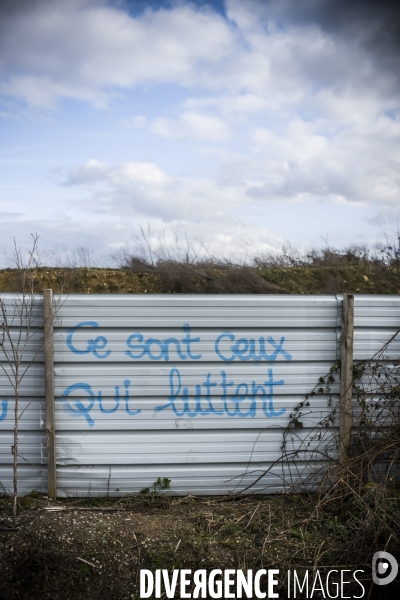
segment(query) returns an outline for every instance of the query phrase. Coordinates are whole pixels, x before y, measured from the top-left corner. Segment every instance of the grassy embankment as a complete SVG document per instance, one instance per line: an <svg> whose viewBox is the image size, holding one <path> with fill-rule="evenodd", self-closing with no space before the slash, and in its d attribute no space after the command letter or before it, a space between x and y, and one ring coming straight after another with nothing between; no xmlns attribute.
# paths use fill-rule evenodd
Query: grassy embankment
<svg viewBox="0 0 400 600"><path fill-rule="evenodd" d="M174 265L167 268L155 268L146 272L136 272L127 268L116 269L96 268L40 268L35 271L36 286L38 293L44 288L52 288L54 292L95 294L102 293L237 293L319 294L347 293L368 294L400 294L400 274L394 266L367 264L336 266L271 267L267 268L233 267L227 268L212 266ZM0 270L0 292L12 292L18 290L18 271L11 269Z"/></svg>

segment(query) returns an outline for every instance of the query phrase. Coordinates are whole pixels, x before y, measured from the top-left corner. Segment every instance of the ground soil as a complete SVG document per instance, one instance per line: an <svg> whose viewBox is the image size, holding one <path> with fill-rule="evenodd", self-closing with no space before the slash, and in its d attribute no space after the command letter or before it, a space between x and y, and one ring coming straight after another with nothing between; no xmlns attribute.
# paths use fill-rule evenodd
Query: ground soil
<svg viewBox="0 0 400 600"><path fill-rule="evenodd" d="M11 516L11 498L0 498L0 599L52 600L109 599L139 599L138 578L140 569L214 569L280 569L280 598L287 598L285 577L288 569L323 571L325 567L355 570L365 568L364 585L368 587L370 579L367 566L348 564L345 549L352 532L342 517L335 515L319 517L313 509L312 498L300 495L260 497L250 496L233 499L205 499L140 496L118 499L77 499L66 501L51 501L36 492L19 500L19 515L14 521ZM375 591L371 598L387 598L396 596L378 596ZM324 597L316 592L314 598ZM398 595L400 589L391 589Z"/></svg>

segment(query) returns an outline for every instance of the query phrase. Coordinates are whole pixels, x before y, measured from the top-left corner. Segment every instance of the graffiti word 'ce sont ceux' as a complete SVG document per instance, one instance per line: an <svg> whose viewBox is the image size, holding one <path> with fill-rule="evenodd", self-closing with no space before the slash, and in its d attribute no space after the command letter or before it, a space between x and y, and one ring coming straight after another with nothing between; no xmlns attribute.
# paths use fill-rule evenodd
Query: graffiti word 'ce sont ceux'
<svg viewBox="0 0 400 600"><path fill-rule="evenodd" d="M185 336L179 340L173 336L162 340L152 337L145 339L141 332L133 332L126 341L127 349L124 353L133 360L145 358L155 361L163 360L169 362L171 353L175 351L177 360L188 360L197 361L202 359L202 354L198 353L193 349L193 345L201 342L200 337L191 337L190 324L183 324ZM241 338L237 339L231 331L225 331L216 338L214 345L214 350L219 360L229 363L237 360L246 362L252 360L257 362L261 361L274 362L280 354L288 361L293 357L283 348L284 336L277 342L270 335L266 338L260 336L257 344L255 339ZM68 330L66 343L70 351L79 355L91 354L100 360L108 358L112 354L107 338L102 335L85 341L86 348L78 348L74 339L74 334L85 327L99 328L98 322L92 321L85 321ZM269 354L267 350L272 350Z"/></svg>

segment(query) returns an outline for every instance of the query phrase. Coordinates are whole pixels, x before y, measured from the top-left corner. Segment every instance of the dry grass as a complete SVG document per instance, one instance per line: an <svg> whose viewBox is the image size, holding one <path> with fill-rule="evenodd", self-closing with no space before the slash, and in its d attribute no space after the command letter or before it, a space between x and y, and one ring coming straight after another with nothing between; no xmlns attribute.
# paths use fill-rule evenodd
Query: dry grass
<svg viewBox="0 0 400 600"><path fill-rule="evenodd" d="M271 254L260 253L250 244L243 243L241 258L212 255L200 240L179 239L173 232L156 232L141 226L139 236L134 236L132 251L124 250L111 258L117 268L99 268L88 249L82 248L64 257L64 262L56 255L46 259L45 255L34 257L38 266L34 271L38 293L44 287L52 288L55 293L158 293L267 294L271 293L294 294L320 294L353 293L400 294L400 235L386 237L385 243L374 247L354 245L342 250L327 247L302 253L289 246L285 246ZM14 269L0 270L0 292L18 292L21 287L18 270ZM47 259L57 267L43 267Z"/></svg>
<svg viewBox="0 0 400 600"><path fill-rule="evenodd" d="M14 525L8 518L10 507L8 498L0 499L0 559L3 580L13 586L13 598L65 600L101 598L107 599L138 598L138 573L141 568L192 569L245 569L280 568L280 598L286 598L286 570L292 569L324 572L330 564L343 569L364 568L362 563L355 564L344 550L352 534L351 527L331 515L315 515L312 496L288 495L269 497L243 497L230 500L212 499L135 497L116 500L59 501L50 505L66 509L60 512L48 511L49 501L36 495L20 500L24 507Z"/></svg>
<svg viewBox="0 0 400 600"><path fill-rule="evenodd" d="M36 287L38 292L45 288L51 288L54 292L91 294L106 293L200 293L297 294L328 294L345 293L368 294L400 294L400 271L390 266L375 266L371 265L331 267L326 266L280 267L221 266L202 264L162 263L152 270L144 266L142 272L127 267L114 269L92 268L40 268L35 271ZM11 269L0 270L0 292L17 292L20 288L16 271Z"/></svg>
<svg viewBox="0 0 400 600"><path fill-rule="evenodd" d="M94 294L103 293L107 294L114 293L154 293L159 291L156 277L150 273L136 273L126 269L78 268L57 268L44 267L36 269L34 274L36 291L40 292L43 288L52 288L54 293L73 293ZM17 271L13 269L0 270L0 292L18 292L20 288Z"/></svg>

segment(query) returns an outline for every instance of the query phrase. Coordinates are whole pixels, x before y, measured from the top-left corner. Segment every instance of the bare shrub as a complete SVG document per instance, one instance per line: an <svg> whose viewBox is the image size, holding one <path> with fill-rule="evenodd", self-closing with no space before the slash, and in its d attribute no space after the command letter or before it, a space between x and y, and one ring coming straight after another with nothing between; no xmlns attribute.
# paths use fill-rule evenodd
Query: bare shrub
<svg viewBox="0 0 400 600"><path fill-rule="evenodd" d="M244 263L240 264L227 257L215 257L208 250L203 242L197 239L190 242L186 236L181 240L176 232L168 233L162 231L157 233L149 227L140 226L140 234L134 237L133 249L129 251L125 248L113 257L121 267L128 268L135 272L153 272L157 276L161 293L204 293L209 294L238 293L259 294L278 293L282 291L278 286L268 282L258 273L258 269Z"/></svg>
<svg viewBox="0 0 400 600"><path fill-rule="evenodd" d="M158 263L156 272L160 285L160 291L167 293L194 293L217 294L266 294L279 292L279 287L265 281L254 269L244 266L223 266L210 262L203 264L190 264L173 261L167 261Z"/></svg>
<svg viewBox="0 0 400 600"><path fill-rule="evenodd" d="M38 316L38 298L35 292L35 274L38 267L37 256L37 249L38 235L32 235L32 246L29 251L26 260L14 239L15 276L17 293L8 300L4 296L0 298L0 317L1 321L0 350L4 360L0 362L0 366L13 391L14 399L14 416L13 443L11 450L13 457L13 514L15 518L17 511L18 477L18 458L26 460L19 452L19 442L18 433L20 419L30 403L20 413L20 390L21 384L28 370L35 360L42 347L42 341L37 347L32 356L26 357L29 351L29 345L40 328Z"/></svg>
<svg viewBox="0 0 400 600"><path fill-rule="evenodd" d="M339 444L338 427L339 403L333 405L330 387L335 380L339 365L333 365L329 372L317 382L314 388L292 411L290 421L283 435L282 454L276 462L258 476L242 493L264 479L268 481L268 474L279 464L282 468L282 484L287 493L296 493L309 507L313 506L311 513L302 525L302 535L310 535L322 524L347 544L329 557L334 565L354 564L370 573L372 553L385 549L396 556L400 551L400 358L389 355L391 344L400 337L400 329L370 360L355 362L353 387L354 395L353 420L348 457L339 458ZM312 413L311 398L318 394L329 396L330 411L315 427L303 433L303 419ZM264 490L268 492L268 482Z"/></svg>
<svg viewBox="0 0 400 600"><path fill-rule="evenodd" d="M38 246L39 235L32 233L32 243L30 248L25 252L20 248L14 238L14 246L13 295L0 297L0 320L1 324L0 341L0 367L11 388L14 402L14 414L13 443L11 450L13 457L13 517L17 516L18 476L18 458L30 464L28 460L19 453L19 429L20 421L24 413L30 407L31 401L21 410L20 404L21 394L21 384L43 348L44 344L43 332L42 309L43 288L41 276L43 269L40 263L40 254ZM68 278L69 269L61 269L57 283L57 293L61 294ZM51 319L55 318L63 300L59 297L53 301L53 308ZM2 404L8 408L8 400Z"/></svg>
<svg viewBox="0 0 400 600"><path fill-rule="evenodd" d="M284 245L278 253L274 254L268 254L254 255L253 261L256 266L264 268L273 267L340 267L357 266L371 264L376 264L381 261L380 250L359 244L354 244L342 249L338 249L328 246L324 248L313 248L303 253L289 245ZM387 247L382 245L382 249Z"/></svg>
<svg viewBox="0 0 400 600"><path fill-rule="evenodd" d="M132 247L123 249L113 256L114 264L137 273L152 275L157 291L163 293L249 293L329 294L346 293L397 293L400 289L400 234L386 236L384 243L373 246L354 244L342 249L333 248L325 240L325 247L301 251L289 244L268 252L257 249L256 245L241 239L236 255L230 254L229 249L222 255L213 255L200 239L191 240L185 235L181 238L176 231L157 231L148 226L140 226L140 233L134 237Z"/></svg>

